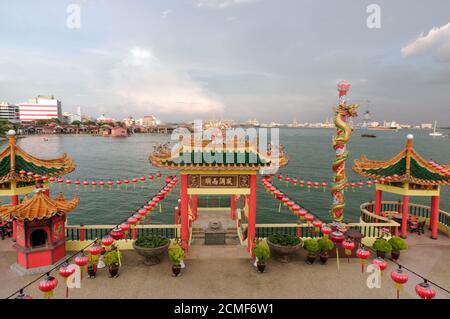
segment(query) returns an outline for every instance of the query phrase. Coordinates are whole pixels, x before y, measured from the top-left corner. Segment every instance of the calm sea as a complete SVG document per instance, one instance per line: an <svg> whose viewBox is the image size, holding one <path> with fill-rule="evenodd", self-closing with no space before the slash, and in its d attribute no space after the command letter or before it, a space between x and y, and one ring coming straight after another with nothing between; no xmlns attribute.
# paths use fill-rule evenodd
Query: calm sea
<svg viewBox="0 0 450 319"><path fill-rule="evenodd" d="M167 141L171 137L162 135L138 135L126 138L82 136L48 136L45 142L42 136L33 136L21 139L17 142L22 148L33 155L44 158L51 158L66 152L74 158L78 168L65 178L85 180L103 180L130 179L134 177L147 176L159 170L150 165L148 157L155 144ZM151 182L147 180L144 184L139 183L135 186L130 184L126 190L123 185L119 190L115 184L110 191L106 186L102 191L98 185L94 191L90 185L87 189L81 185L77 188L53 185L52 195L63 190L67 197L80 196L81 202L77 209L69 214L69 224L115 224L120 222L152 197L163 185L163 180ZM330 167L334 156L331 145L331 140L334 130L324 129L280 129L280 140L285 147L290 159L288 166L282 169L280 173L295 178L314 181L331 181L333 174ZM450 163L450 138L431 138L426 131L403 131L397 132L374 132L378 137L373 139L360 137L361 132L356 131L349 145L350 154L348 169L356 157L365 154L371 159L382 160L390 158L404 148L407 134L413 133L415 137L414 141L416 150L427 159L432 159L440 163ZM329 191L319 190L288 186L279 185L289 196L324 220L329 220L329 209L331 198ZM257 215L257 223L295 222L296 218L285 209L278 213L278 203L265 192L258 180ZM356 222L359 218L359 205L374 198L374 189L365 186L361 189L346 192L347 197L346 220ZM163 213L152 212L152 223L173 223L173 212L179 191L178 186L163 203ZM450 211L450 190L446 186L442 191L441 209ZM360 178L349 169L349 181L359 182ZM411 202L428 203L428 199L412 199ZM385 196L389 200L399 200L397 196ZM2 148L6 142L2 142Z"/></svg>

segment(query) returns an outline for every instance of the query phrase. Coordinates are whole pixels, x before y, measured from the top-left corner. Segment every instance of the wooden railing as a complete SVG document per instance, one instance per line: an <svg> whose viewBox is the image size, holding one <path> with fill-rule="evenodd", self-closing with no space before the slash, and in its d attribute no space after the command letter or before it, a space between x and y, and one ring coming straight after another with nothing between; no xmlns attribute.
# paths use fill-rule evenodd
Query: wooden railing
<svg viewBox="0 0 450 319"><path fill-rule="evenodd" d="M376 222L393 222L387 218L377 215L373 212L375 206L373 202L369 202L367 203L363 203L360 207L361 214L360 216L361 222L371 223ZM409 204L409 215L417 216L417 217L426 219L427 223L429 223L430 216L431 212L431 208L429 206L418 204ZM438 221L438 229L443 232L450 236L450 213L446 212L442 210L439 210ZM401 213L403 209L403 206L401 202L389 201L383 201L381 207L381 212L388 211L396 211Z"/></svg>

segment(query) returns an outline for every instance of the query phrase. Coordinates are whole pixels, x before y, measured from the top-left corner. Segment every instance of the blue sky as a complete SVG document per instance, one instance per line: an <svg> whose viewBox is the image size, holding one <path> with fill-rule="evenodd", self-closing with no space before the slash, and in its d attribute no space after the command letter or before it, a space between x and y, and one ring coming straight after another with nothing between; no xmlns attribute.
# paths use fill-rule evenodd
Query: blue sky
<svg viewBox="0 0 450 319"><path fill-rule="evenodd" d="M165 121L191 120L201 118L233 118L239 120L254 118L264 121L319 121L329 117L337 96L335 85L342 78L353 84L349 95L355 102L361 102L362 114L370 100L370 110L376 120L388 119L416 123L438 120L441 125L450 125L450 5L446 0L417 1L287 0L192 0L140 1L98 0L10 1L0 0L1 17L0 22L0 100L18 104L38 94L53 94L63 101L63 109L70 112L80 105L83 113L98 116L103 113L118 118L153 114ZM377 3L381 10L381 29L367 28L367 5ZM69 4L78 4L80 8L80 28L72 29L67 27Z"/></svg>

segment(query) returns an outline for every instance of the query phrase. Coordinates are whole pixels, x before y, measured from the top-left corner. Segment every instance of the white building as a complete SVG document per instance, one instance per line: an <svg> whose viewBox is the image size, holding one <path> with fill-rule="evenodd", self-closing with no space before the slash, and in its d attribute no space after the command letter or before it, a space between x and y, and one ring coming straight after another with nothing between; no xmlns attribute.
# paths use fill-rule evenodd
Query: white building
<svg viewBox="0 0 450 319"><path fill-rule="evenodd" d="M158 119L154 116L150 115L151 116L144 116L142 119L142 124L140 125L147 127L155 126L159 124L160 123Z"/></svg>
<svg viewBox="0 0 450 319"><path fill-rule="evenodd" d="M99 123L112 123L116 121L113 118L107 117L106 118L105 114L102 114L96 121Z"/></svg>
<svg viewBox="0 0 450 319"><path fill-rule="evenodd" d="M29 121L42 120L57 119L62 120L62 110L61 101L56 99L52 96L45 96L39 95L35 98L31 98L28 102L18 103L19 111L19 121Z"/></svg>
<svg viewBox="0 0 450 319"><path fill-rule="evenodd" d="M420 126L421 129L433 129L433 124L431 123L422 123Z"/></svg>
<svg viewBox="0 0 450 319"><path fill-rule="evenodd" d="M64 112L63 115L64 120L69 124L73 123L73 122L77 121L81 122L82 121L81 108L79 107L77 107L77 110L75 114L68 112Z"/></svg>
<svg viewBox="0 0 450 319"><path fill-rule="evenodd" d="M129 127L135 125L135 121L133 117L131 116L128 117L123 120L123 121L126 127Z"/></svg>
<svg viewBox="0 0 450 319"><path fill-rule="evenodd" d="M1 102L0 105L0 120L4 120L12 122L18 122L19 120L19 109L17 105L13 105L5 102Z"/></svg>

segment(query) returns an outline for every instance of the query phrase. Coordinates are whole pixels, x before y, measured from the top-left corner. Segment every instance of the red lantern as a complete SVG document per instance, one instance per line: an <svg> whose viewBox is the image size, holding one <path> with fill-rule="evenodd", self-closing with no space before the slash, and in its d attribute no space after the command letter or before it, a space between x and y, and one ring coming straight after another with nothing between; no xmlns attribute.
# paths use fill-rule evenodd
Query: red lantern
<svg viewBox="0 0 450 319"><path fill-rule="evenodd" d="M426 279L425 278L424 282L415 286L415 290L418 296L423 299L432 299L435 297L436 293L436 291L431 287Z"/></svg>
<svg viewBox="0 0 450 319"><path fill-rule="evenodd" d="M159 178L163 175L159 172L156 173L157 178Z"/></svg>
<svg viewBox="0 0 450 319"><path fill-rule="evenodd" d="M305 183L302 179L301 181L300 179L299 184L302 188L303 187Z"/></svg>
<svg viewBox="0 0 450 319"><path fill-rule="evenodd" d="M330 237L330 241L331 240L335 243L336 251L336 261L338 270L339 272L340 266L339 259L339 255L338 244L343 242L345 238L344 234L340 231L338 230L334 230L336 231L332 231L329 237Z"/></svg>
<svg viewBox="0 0 450 319"><path fill-rule="evenodd" d="M33 173L32 172L28 172L27 175L28 177L32 177L33 175Z"/></svg>
<svg viewBox="0 0 450 319"><path fill-rule="evenodd" d="M140 209L138 212L138 214L142 217L143 217L147 214L147 210L145 209Z"/></svg>
<svg viewBox="0 0 450 319"><path fill-rule="evenodd" d="M359 183L357 184L359 188L362 188L363 184L363 182L359 181L361 182L357 182Z"/></svg>
<svg viewBox="0 0 450 319"><path fill-rule="evenodd" d="M96 181L93 181L92 180L91 185L95 187L97 184L97 182Z"/></svg>
<svg viewBox="0 0 450 319"><path fill-rule="evenodd" d="M314 220L314 216L310 214L307 214L304 216L306 221L309 223L313 221Z"/></svg>
<svg viewBox="0 0 450 319"><path fill-rule="evenodd" d="M308 190L309 192L311 187L312 182L311 181L307 181L306 183Z"/></svg>
<svg viewBox="0 0 450 319"><path fill-rule="evenodd" d="M113 183L112 181L108 181L107 184L109 187L112 187Z"/></svg>
<svg viewBox="0 0 450 319"><path fill-rule="evenodd" d="M55 178L54 177L50 177L49 180L52 184L55 180Z"/></svg>
<svg viewBox="0 0 450 319"><path fill-rule="evenodd" d="M71 184L71 180L67 179L69 180L66 180L66 185L70 185Z"/></svg>
<svg viewBox="0 0 450 319"><path fill-rule="evenodd" d="M372 181L367 181L366 183L369 188L372 186Z"/></svg>
<svg viewBox="0 0 450 319"><path fill-rule="evenodd" d="M69 294L69 289L67 285L67 281L69 276L70 276L75 272L75 268L71 266L67 263L64 263L59 269L58 271L59 275L63 277L66 287L66 298L68 298Z"/></svg>
<svg viewBox="0 0 450 319"><path fill-rule="evenodd" d="M150 175L148 176L149 180L153 180L154 178L154 176L152 175Z"/></svg>
<svg viewBox="0 0 450 319"><path fill-rule="evenodd" d="M119 240L123 238L125 234L124 235L124 231L121 227L117 228L117 227L110 231L110 236L115 240Z"/></svg>
<svg viewBox="0 0 450 319"><path fill-rule="evenodd" d="M295 204L295 202L293 201L289 201L288 200L287 205L290 210L292 210L292 208Z"/></svg>
<svg viewBox="0 0 450 319"><path fill-rule="evenodd" d="M86 186L90 185L89 184L89 182L87 181L83 181L83 185Z"/></svg>
<svg viewBox="0 0 450 319"><path fill-rule="evenodd" d="M322 185L323 191L325 192L328 185L326 182L323 182Z"/></svg>
<svg viewBox="0 0 450 319"><path fill-rule="evenodd" d="M371 264L378 266L379 270L380 268L381 273L381 275L386 268L387 268L388 264L383 258L379 258L379 257L373 260L372 260Z"/></svg>
<svg viewBox="0 0 450 319"><path fill-rule="evenodd" d="M100 254L102 249L99 245L95 243L96 244L91 245L88 249L88 251L91 255L96 256Z"/></svg>
<svg viewBox="0 0 450 319"><path fill-rule="evenodd" d="M332 229L327 226L323 226L321 229L321 231L324 236L324 237L328 237L329 235L332 231Z"/></svg>
<svg viewBox="0 0 450 319"><path fill-rule="evenodd" d="M343 246L345 254L347 257L349 263L349 257L350 257L355 246L355 244L352 240L348 239L342 243L342 248Z"/></svg>
<svg viewBox="0 0 450 319"><path fill-rule="evenodd" d="M137 183L138 181L138 179L137 178L133 178L132 181L133 183Z"/></svg>
<svg viewBox="0 0 450 319"><path fill-rule="evenodd" d="M114 238L112 236L108 235L104 237L103 237L101 241L103 246L108 247L112 245L114 241Z"/></svg>
<svg viewBox="0 0 450 319"><path fill-rule="evenodd" d="M360 248L356 251L356 255L359 259L361 266L361 272L364 272L364 266L367 260L370 256L370 252L366 249L364 248Z"/></svg>
<svg viewBox="0 0 450 319"><path fill-rule="evenodd" d="M288 201L289 203L289 198L287 197L282 197L281 201L283 202L284 206L287 206Z"/></svg>
<svg viewBox="0 0 450 319"><path fill-rule="evenodd" d="M319 182L314 182L313 185L315 189L316 187L316 190L319 186Z"/></svg>
<svg viewBox="0 0 450 319"><path fill-rule="evenodd" d="M145 176L141 176L140 179L142 182L145 182L146 179Z"/></svg>
<svg viewBox="0 0 450 319"><path fill-rule="evenodd" d="M77 186L81 183L80 182L79 180L75 180L74 184Z"/></svg>
<svg viewBox="0 0 450 319"><path fill-rule="evenodd" d="M322 222L318 220L314 220L312 223L312 224L314 228L314 230L317 234L320 230L322 225Z"/></svg>
<svg viewBox="0 0 450 319"><path fill-rule="evenodd" d="M119 229L123 231L123 234L121 234L126 236L127 235L130 228L130 225L127 223L122 223L119 228Z"/></svg>
<svg viewBox="0 0 450 319"><path fill-rule="evenodd" d="M74 259L75 264L79 266L81 270L81 278L83 273L84 269L85 270L87 263L88 265L89 259L86 255L83 254L83 253L79 253Z"/></svg>
<svg viewBox="0 0 450 319"><path fill-rule="evenodd" d="M116 183L117 185L121 185L122 183L122 181L121 180L117 180Z"/></svg>
<svg viewBox="0 0 450 319"><path fill-rule="evenodd" d="M21 175L25 175L26 173L26 171L24 170L20 170L19 173Z"/></svg>
<svg viewBox="0 0 450 319"><path fill-rule="evenodd" d="M102 179L99 183L100 186L104 186L105 184L105 183Z"/></svg>
<svg viewBox="0 0 450 319"><path fill-rule="evenodd" d="M54 295L53 290L57 287L58 283L58 281L55 277L47 275L39 284L38 287L43 293L44 291L44 298L49 299Z"/></svg>
<svg viewBox="0 0 450 319"><path fill-rule="evenodd" d="M391 278L394 282L394 287L396 288L397 294L397 299L399 299L400 290L402 290L403 284L405 284L408 280L408 275L404 272L403 271L400 266L399 268L391 272Z"/></svg>
<svg viewBox="0 0 450 319"><path fill-rule="evenodd" d="M308 212L303 209L301 209L298 214L299 214L300 219L303 220L304 220L307 213Z"/></svg>
<svg viewBox="0 0 450 319"><path fill-rule="evenodd" d="M127 220L128 223L132 229L133 229L138 221L133 215L131 218L130 216Z"/></svg>

